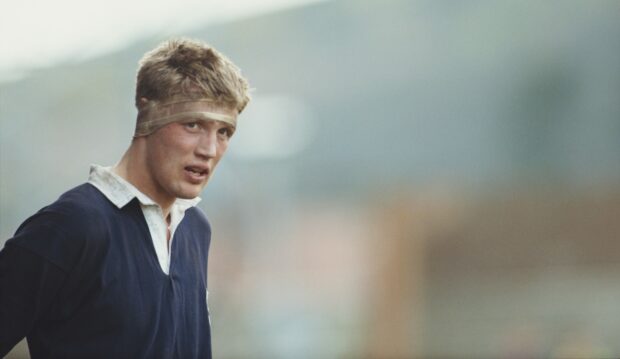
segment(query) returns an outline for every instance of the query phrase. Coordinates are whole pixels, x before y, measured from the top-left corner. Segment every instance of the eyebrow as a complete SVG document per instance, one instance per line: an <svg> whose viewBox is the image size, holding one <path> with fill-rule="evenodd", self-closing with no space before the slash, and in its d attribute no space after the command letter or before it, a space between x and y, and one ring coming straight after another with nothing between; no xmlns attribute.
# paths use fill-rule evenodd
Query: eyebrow
<svg viewBox="0 0 620 359"><path fill-rule="evenodd" d="M186 118L190 118L194 120L211 121L215 121L225 123L233 128L236 128L236 116L234 116L208 111L185 111L155 118L138 122L136 130L136 135L141 135L150 133L154 129L158 128L169 123L181 121Z"/></svg>

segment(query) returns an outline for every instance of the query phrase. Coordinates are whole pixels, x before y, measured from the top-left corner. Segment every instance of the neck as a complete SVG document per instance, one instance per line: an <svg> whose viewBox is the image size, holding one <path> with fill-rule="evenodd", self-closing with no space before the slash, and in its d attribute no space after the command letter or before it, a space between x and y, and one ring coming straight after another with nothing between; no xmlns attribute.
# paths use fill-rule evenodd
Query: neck
<svg viewBox="0 0 620 359"><path fill-rule="evenodd" d="M147 164L145 153L145 144L143 138L135 138L119 162L114 166L113 171L118 175L129 182L141 192L150 198L161 207L165 219L167 219L171 208L176 198L172 198L160 195L161 191L158 191L156 183L151 176Z"/></svg>

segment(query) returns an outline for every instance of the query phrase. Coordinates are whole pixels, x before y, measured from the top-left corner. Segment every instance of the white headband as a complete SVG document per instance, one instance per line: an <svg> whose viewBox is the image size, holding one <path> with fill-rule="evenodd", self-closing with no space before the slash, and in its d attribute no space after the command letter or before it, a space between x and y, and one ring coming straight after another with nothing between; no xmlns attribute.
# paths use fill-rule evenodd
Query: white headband
<svg viewBox="0 0 620 359"><path fill-rule="evenodd" d="M219 121L224 122L236 127L237 117L232 115L209 111L206 109L213 109L214 101L203 99L199 100L183 99L159 104L151 101L143 108L139 110L134 137L146 136L154 132L158 129L170 123L180 121L178 120L193 119L207 121ZM204 106L207 102L210 106Z"/></svg>

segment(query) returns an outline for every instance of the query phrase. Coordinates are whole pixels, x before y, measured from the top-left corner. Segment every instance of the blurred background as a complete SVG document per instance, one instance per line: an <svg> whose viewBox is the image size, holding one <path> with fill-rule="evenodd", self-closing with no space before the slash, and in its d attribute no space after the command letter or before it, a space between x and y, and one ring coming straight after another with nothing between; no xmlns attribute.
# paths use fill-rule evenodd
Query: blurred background
<svg viewBox="0 0 620 359"><path fill-rule="evenodd" d="M0 91L0 247L29 215L87 179L89 163L112 165L119 159L131 140L136 113L133 104L135 70L142 54L170 35L183 35L207 41L231 58L251 81L254 98L243 115L229 151L203 195L201 205L214 227L209 267L214 357L219 358L595 358L620 357L620 72L620 2L568 0L525 1L333 0L284 2L180 3L174 7L133 10L119 6L52 8L36 26L24 26L34 7L22 6L13 28L4 26L3 45ZM28 357L22 342L8 358ZM107 18L117 21L97 25Z"/></svg>

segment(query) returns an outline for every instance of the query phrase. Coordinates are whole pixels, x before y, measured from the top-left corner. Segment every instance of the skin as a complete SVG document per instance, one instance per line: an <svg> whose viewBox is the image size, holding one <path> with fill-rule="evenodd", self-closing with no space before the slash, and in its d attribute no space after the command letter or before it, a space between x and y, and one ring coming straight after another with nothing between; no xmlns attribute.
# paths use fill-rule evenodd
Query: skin
<svg viewBox="0 0 620 359"><path fill-rule="evenodd" d="M168 220L171 207L177 198L189 199L197 197L206 185L216 166L226 151L234 129L230 124L217 121L205 121L189 118L168 124L149 135L135 138L118 164L114 167L114 171L156 202L161 208L165 219ZM230 107L210 102L205 110L226 115L236 116L236 111ZM148 102L147 98L141 101Z"/></svg>

